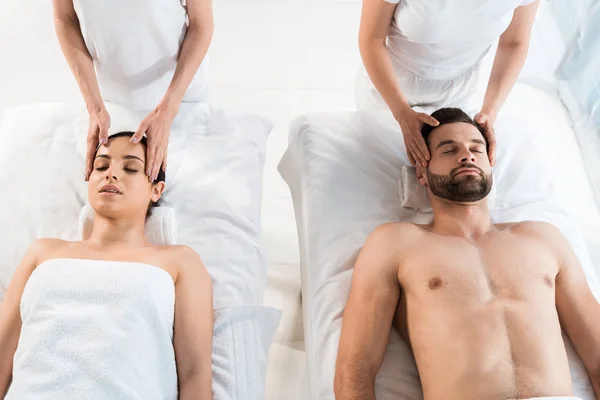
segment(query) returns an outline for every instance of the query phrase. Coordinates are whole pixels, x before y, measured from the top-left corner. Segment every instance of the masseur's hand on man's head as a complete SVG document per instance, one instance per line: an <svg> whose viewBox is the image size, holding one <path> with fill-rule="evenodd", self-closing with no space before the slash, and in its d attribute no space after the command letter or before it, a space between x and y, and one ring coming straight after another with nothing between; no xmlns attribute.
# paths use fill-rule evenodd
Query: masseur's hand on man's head
<svg viewBox="0 0 600 400"><path fill-rule="evenodd" d="M92 171L96 153L99 146L108 143L108 133L111 123L110 116L105 108L103 106L95 111L91 111L89 117L90 117L87 138L86 168L85 175L85 180L88 181Z"/></svg>
<svg viewBox="0 0 600 400"><path fill-rule="evenodd" d="M145 134L147 138L146 174L151 182L155 181L161 168L166 172L168 144L171 127L178 110L159 105L141 122L137 130L131 139L132 143L138 143Z"/></svg>
<svg viewBox="0 0 600 400"><path fill-rule="evenodd" d="M495 117L488 113L482 112L475 115L474 120L479 125L484 128L485 133L485 138L488 145L488 155L491 167L495 165L496 140L494 127Z"/></svg>
<svg viewBox="0 0 600 400"><path fill-rule="evenodd" d="M409 161L414 166L419 165L422 167L426 167L430 158L428 147L421 133L421 128L423 124L427 124L438 127L439 123L436 119L425 113L420 113L413 110L408 106L404 111L399 114L396 118L401 128Z"/></svg>

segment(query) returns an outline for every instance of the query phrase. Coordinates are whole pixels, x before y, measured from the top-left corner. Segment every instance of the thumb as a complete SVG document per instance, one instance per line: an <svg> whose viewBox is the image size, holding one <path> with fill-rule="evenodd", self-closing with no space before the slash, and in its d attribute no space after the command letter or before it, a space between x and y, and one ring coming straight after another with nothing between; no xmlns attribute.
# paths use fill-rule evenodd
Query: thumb
<svg viewBox="0 0 600 400"><path fill-rule="evenodd" d="M105 125L104 125L99 128L99 136L98 134L99 145L103 145L107 143L108 141L108 127Z"/></svg>
<svg viewBox="0 0 600 400"><path fill-rule="evenodd" d="M480 113L475 116L475 122L479 123L480 124L484 123L486 119L484 115Z"/></svg>
<svg viewBox="0 0 600 400"><path fill-rule="evenodd" d="M147 127L145 122L142 122L133 136L132 135L131 142L134 143L139 143L141 140L144 134L145 132L146 134Z"/></svg>
<svg viewBox="0 0 600 400"><path fill-rule="evenodd" d="M421 113L421 121L429 125L434 126L438 126L439 124L439 122L434 118L427 114L423 113Z"/></svg>

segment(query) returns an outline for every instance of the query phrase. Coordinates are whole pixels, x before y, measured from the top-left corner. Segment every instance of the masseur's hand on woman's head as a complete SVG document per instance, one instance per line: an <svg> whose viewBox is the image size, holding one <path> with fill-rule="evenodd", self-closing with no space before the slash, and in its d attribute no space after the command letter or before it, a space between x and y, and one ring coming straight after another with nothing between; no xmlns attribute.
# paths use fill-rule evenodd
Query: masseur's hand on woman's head
<svg viewBox="0 0 600 400"><path fill-rule="evenodd" d="M170 106L161 104L154 109L140 124L137 130L131 140L134 143L138 143L146 133L147 141L146 174L151 182L155 181L161 168L166 172L167 162L168 142L173 121L178 112L177 108Z"/></svg>
<svg viewBox="0 0 600 400"><path fill-rule="evenodd" d="M421 133L421 128L424 124L428 124L432 126L436 126L440 124L436 119L425 113L416 112L407 106L405 110L398 114L396 118L401 128L409 161L414 166L419 165L422 167L426 167L430 158L428 147Z"/></svg>
<svg viewBox="0 0 600 400"><path fill-rule="evenodd" d="M87 137L86 169L85 176L85 180L88 181L93 169L94 159L99 145L108 143L108 131L110 127L111 121L110 117L107 111L103 106L100 109L90 112L89 117L89 125Z"/></svg>

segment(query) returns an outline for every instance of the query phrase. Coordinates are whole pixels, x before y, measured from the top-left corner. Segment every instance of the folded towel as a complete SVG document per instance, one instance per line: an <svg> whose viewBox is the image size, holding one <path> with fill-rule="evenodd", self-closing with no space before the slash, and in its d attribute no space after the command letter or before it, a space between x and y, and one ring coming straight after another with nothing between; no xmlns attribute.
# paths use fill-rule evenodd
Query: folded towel
<svg viewBox="0 0 600 400"><path fill-rule="evenodd" d="M148 240L155 245L164 246L177 244L177 222L174 210L168 207L154 207L150 216L147 218L145 226L145 235ZM80 237L84 240L90 237L94 220L94 211L90 205L85 205L80 212L79 225L79 229Z"/></svg>
<svg viewBox="0 0 600 400"><path fill-rule="evenodd" d="M414 209L424 213L431 213L432 210L427 191L427 189L419 183L416 174L416 168L414 167L405 165L402 169L401 176L398 182L400 201L402 207L407 208ZM495 190L496 185L493 185L491 190L487 198L489 207L492 209L496 193Z"/></svg>
<svg viewBox="0 0 600 400"><path fill-rule="evenodd" d="M42 399L46 400L87 399L115 400L120 399L177 400L177 377L173 338L175 293L173 279L167 272L155 266L141 263L58 258L46 261L39 265L32 274L23 293L21 304L22 327L18 347L14 358L13 381L6 400Z"/></svg>

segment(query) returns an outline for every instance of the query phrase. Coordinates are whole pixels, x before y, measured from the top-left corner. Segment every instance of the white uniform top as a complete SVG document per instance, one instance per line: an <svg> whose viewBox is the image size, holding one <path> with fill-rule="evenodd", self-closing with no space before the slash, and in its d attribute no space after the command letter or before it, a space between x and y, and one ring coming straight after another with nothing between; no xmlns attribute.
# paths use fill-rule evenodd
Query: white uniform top
<svg viewBox="0 0 600 400"><path fill-rule="evenodd" d="M388 35L388 51L394 63L421 77L436 80L446 80L455 78L474 66L483 58L492 45L509 26L516 7L532 3L536 0L384 0L397 5Z"/></svg>
<svg viewBox="0 0 600 400"><path fill-rule="evenodd" d="M40 264L30 276L22 296L20 311L23 322L17 349L14 357L13 380L6 400L42 399L47 400L86 399L119 400L176 400L178 396L178 382L173 342L175 291L172 277L165 271L155 266L139 263L70 259L51 259Z"/></svg>
<svg viewBox="0 0 600 400"><path fill-rule="evenodd" d="M103 100L136 110L149 110L154 108L165 94L174 74L181 45L187 31L187 12L184 0L73 0L85 43L93 59ZM203 63L182 100L188 102L197 102L206 101L207 89Z"/></svg>

